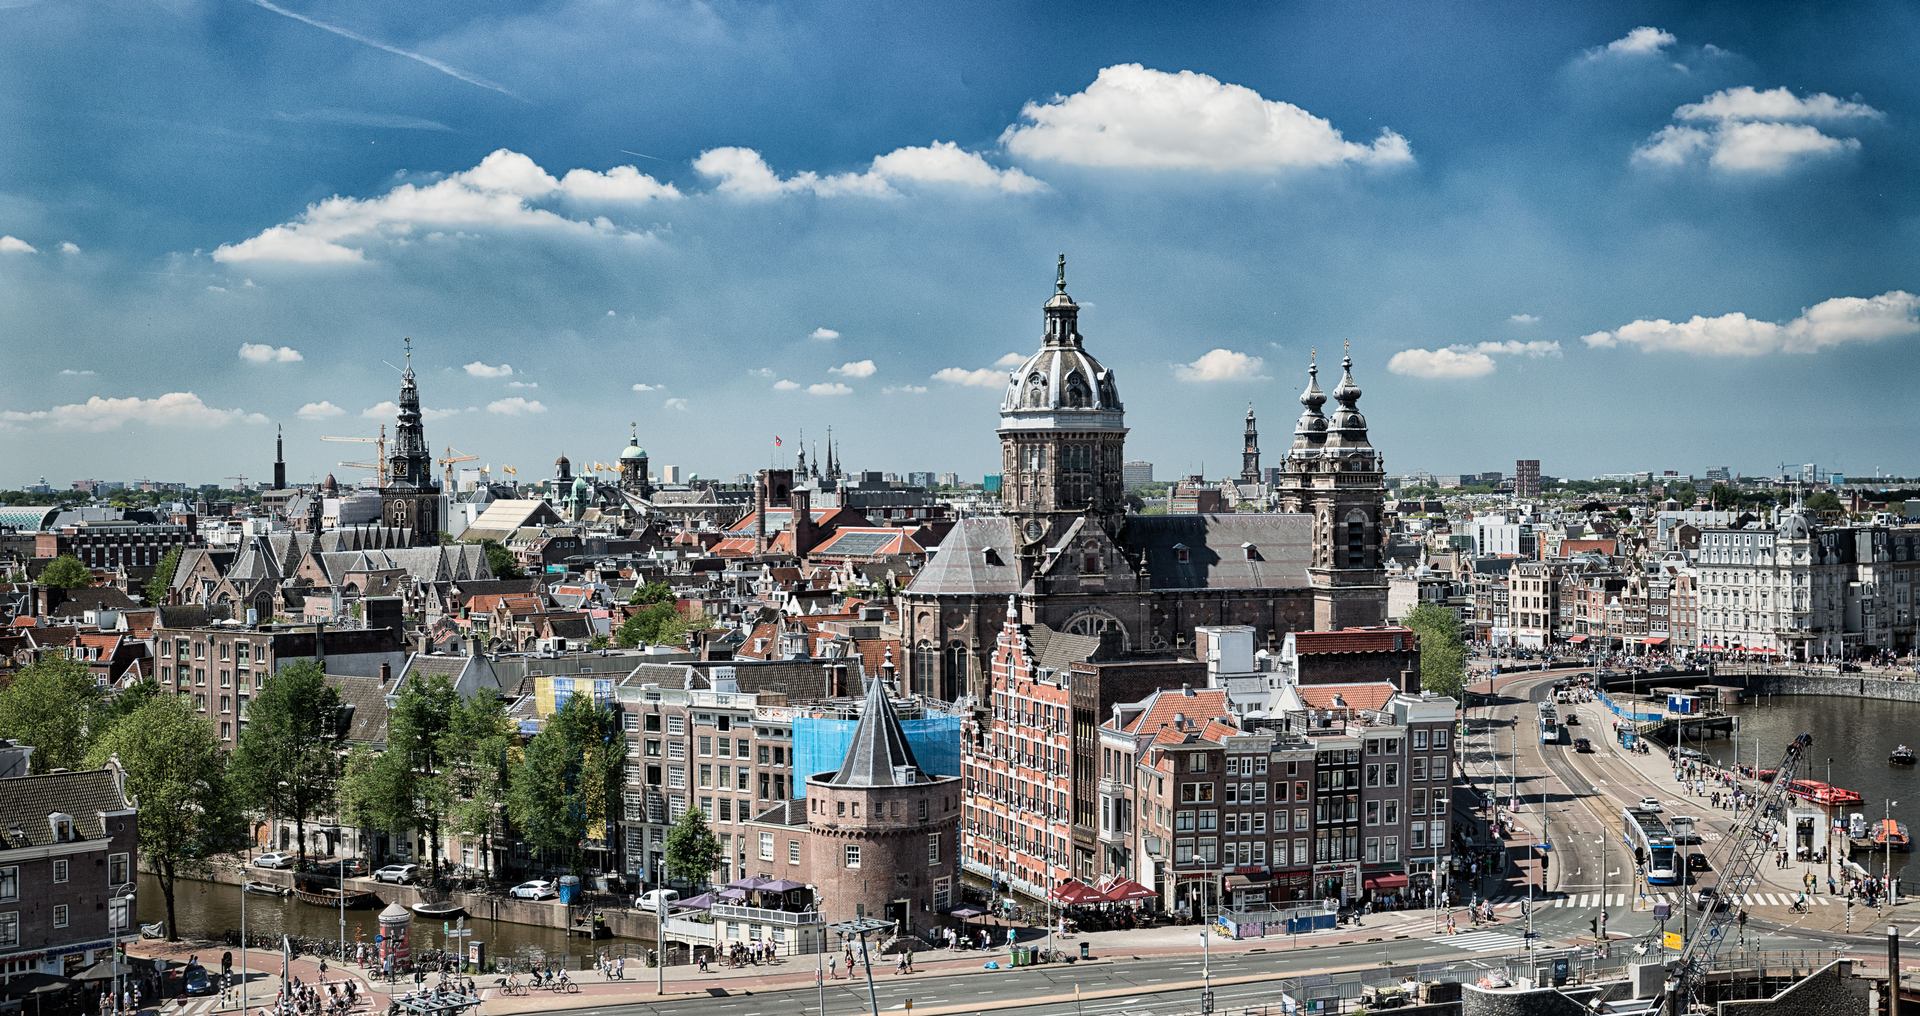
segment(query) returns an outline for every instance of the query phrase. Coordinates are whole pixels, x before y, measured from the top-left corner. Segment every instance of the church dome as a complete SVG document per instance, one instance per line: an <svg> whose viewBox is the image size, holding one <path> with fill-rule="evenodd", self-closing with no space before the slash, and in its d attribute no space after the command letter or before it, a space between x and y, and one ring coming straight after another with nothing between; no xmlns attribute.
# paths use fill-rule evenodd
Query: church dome
<svg viewBox="0 0 1920 1016"><path fill-rule="evenodd" d="M648 457L646 451L635 444L630 444L621 453L620 458L623 460L630 460L643 459Z"/></svg>
<svg viewBox="0 0 1920 1016"><path fill-rule="evenodd" d="M586 498L590 492L590 486L588 481L584 475L574 477L571 489L573 496L576 500Z"/></svg>
<svg viewBox="0 0 1920 1016"><path fill-rule="evenodd" d="M1077 305L1065 290L1063 258L1054 294L1044 306L1045 330L1041 347L1009 375L1001 407L1003 427L1061 426L1076 429L1122 429L1123 408L1113 373L1085 350L1077 325Z"/></svg>

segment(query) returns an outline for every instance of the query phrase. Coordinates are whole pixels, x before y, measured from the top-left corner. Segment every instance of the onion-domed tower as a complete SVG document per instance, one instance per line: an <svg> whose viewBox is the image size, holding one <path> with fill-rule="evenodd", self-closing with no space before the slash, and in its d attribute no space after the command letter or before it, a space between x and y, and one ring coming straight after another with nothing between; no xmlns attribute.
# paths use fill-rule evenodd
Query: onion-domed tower
<svg viewBox="0 0 1920 1016"><path fill-rule="evenodd" d="M1109 534L1117 534L1124 519L1123 446L1127 429L1114 375L1086 352L1077 325L1078 306L1065 290L1065 257L1061 255L1057 266L1056 291L1044 306L1045 331L1041 348L1010 374L1001 409L999 433L1003 456L1002 497L1024 547L1046 546L1082 514L1092 514Z"/></svg>
<svg viewBox="0 0 1920 1016"><path fill-rule="evenodd" d="M648 453L637 443L637 423L631 423L629 444L620 454L620 485L622 490L643 498L651 498L653 491L651 486Z"/></svg>
<svg viewBox="0 0 1920 1016"><path fill-rule="evenodd" d="M1283 467L1279 496L1281 511L1312 515L1314 536L1309 573L1314 595L1314 628L1320 630L1381 624L1384 620L1386 593L1381 524L1385 495L1383 460L1369 440L1366 420L1356 407L1362 391L1352 377L1350 354L1342 358L1343 376L1332 394L1337 407L1331 418L1321 414L1328 397L1319 389L1317 362L1310 362L1308 385L1299 398L1304 407Z"/></svg>

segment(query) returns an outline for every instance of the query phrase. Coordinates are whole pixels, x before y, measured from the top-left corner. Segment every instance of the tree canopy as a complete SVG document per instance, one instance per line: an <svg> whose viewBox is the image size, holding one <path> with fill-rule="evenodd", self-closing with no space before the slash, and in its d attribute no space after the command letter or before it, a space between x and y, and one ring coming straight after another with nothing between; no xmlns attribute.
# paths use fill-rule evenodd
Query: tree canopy
<svg viewBox="0 0 1920 1016"><path fill-rule="evenodd" d="M525 747L523 761L510 772L506 801L508 814L523 836L550 861L564 860L574 870L579 871L581 853L588 839L612 840L621 809L622 769L627 743L616 711L578 693L564 702Z"/></svg>
<svg viewBox="0 0 1920 1016"><path fill-rule="evenodd" d="M49 656L22 669L0 693L0 733L36 748L30 759L32 773L43 773L56 768L81 769L93 742L103 733L113 718L103 690L84 664L67 658Z"/></svg>
<svg viewBox="0 0 1920 1016"><path fill-rule="evenodd" d="M1407 615L1404 624L1418 633L1422 689L1441 695L1458 698L1465 685L1466 654L1458 617L1454 612L1438 604L1422 603Z"/></svg>
<svg viewBox="0 0 1920 1016"><path fill-rule="evenodd" d="M491 540L481 541L489 568L496 579L516 579L524 577L524 572L513 553L497 541Z"/></svg>
<svg viewBox="0 0 1920 1016"><path fill-rule="evenodd" d="M176 573L183 549L177 546L169 549L155 568L154 572L144 587L145 601L148 606L159 605L165 601Z"/></svg>
<svg viewBox="0 0 1920 1016"><path fill-rule="evenodd" d="M205 870L208 858L231 847L243 832L243 823L228 786L227 757L211 721L200 715L186 696L152 694L112 726L95 744L87 761L90 768L104 766L109 758L117 758L126 771L126 791L139 805L138 837L142 864L157 876L166 908L166 929L169 940L179 939L174 897L177 878Z"/></svg>
<svg viewBox="0 0 1920 1016"><path fill-rule="evenodd" d="M664 603L672 603L676 598L671 586L664 582L648 582L636 588L628 603L636 605Z"/></svg>
<svg viewBox="0 0 1920 1016"><path fill-rule="evenodd" d="M628 618L615 633L614 640L620 646L631 647L647 644L664 644L677 645L683 643L687 632L695 626L696 620L682 615L674 601L668 600L650 604ZM703 618L696 623L705 623Z"/></svg>
<svg viewBox="0 0 1920 1016"><path fill-rule="evenodd" d="M333 807L339 774L336 750L342 717L337 690L326 682L322 667L314 660L301 660L271 675L253 698L231 760L231 772L242 801L253 807L296 822L299 856L305 860L305 821Z"/></svg>
<svg viewBox="0 0 1920 1016"><path fill-rule="evenodd" d="M53 588L68 590L90 587L93 583L93 575L90 569L75 556L68 554L55 557L41 574L39 580L41 584Z"/></svg>
<svg viewBox="0 0 1920 1016"><path fill-rule="evenodd" d="M665 858L670 874L682 881L698 885L707 882L723 860L724 848L707 824L704 813L698 807L689 807L670 829L666 843Z"/></svg>
<svg viewBox="0 0 1920 1016"><path fill-rule="evenodd" d="M1844 504L1834 492L1822 490L1807 497L1803 506L1810 512L1839 512L1844 510Z"/></svg>

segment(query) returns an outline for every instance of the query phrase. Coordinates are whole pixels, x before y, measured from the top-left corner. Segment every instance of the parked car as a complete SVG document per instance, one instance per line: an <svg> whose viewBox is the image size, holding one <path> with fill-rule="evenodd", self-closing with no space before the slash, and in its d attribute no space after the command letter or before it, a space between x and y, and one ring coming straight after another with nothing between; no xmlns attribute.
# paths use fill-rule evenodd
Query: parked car
<svg viewBox="0 0 1920 1016"><path fill-rule="evenodd" d="M1663 810L1662 804L1658 798L1650 796L1643 796L1636 806L1638 810L1657 813Z"/></svg>
<svg viewBox="0 0 1920 1016"><path fill-rule="evenodd" d="M554 883L550 880L536 879L524 882L514 887L508 891L508 895L517 899L532 900L541 900L556 897L558 893Z"/></svg>
<svg viewBox="0 0 1920 1016"><path fill-rule="evenodd" d="M663 907L670 907L681 898L677 891L669 889L655 889L646 892L636 897L635 903L638 908L648 912L656 912Z"/></svg>
<svg viewBox="0 0 1920 1016"><path fill-rule="evenodd" d="M1593 748L1590 740L1586 738L1576 738L1573 743L1574 750L1578 753L1593 753Z"/></svg>
<svg viewBox="0 0 1920 1016"><path fill-rule="evenodd" d="M351 857L334 867L338 868L343 867L346 877L363 877L367 875L369 870L369 864L365 858L357 857Z"/></svg>
<svg viewBox="0 0 1920 1016"><path fill-rule="evenodd" d="M399 884L407 884L413 882L418 872L418 865L404 863L389 865L381 868L374 872L373 877L377 882Z"/></svg>
<svg viewBox="0 0 1920 1016"><path fill-rule="evenodd" d="M252 862L253 866L271 869L290 869L295 866L296 860L294 856L278 851L270 851L256 856Z"/></svg>
<svg viewBox="0 0 1920 1016"><path fill-rule="evenodd" d="M216 982L203 965L195 963L185 968L182 977L182 986L184 993L190 996L201 996L214 994L216 990Z"/></svg>

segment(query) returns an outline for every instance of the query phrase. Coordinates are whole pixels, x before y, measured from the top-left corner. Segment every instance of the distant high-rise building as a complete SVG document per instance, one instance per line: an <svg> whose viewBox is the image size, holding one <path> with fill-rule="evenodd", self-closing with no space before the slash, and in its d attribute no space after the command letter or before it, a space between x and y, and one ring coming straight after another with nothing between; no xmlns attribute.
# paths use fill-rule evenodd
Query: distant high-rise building
<svg viewBox="0 0 1920 1016"><path fill-rule="evenodd" d="M1731 471L1729 466L1709 467L1705 473L1705 477L1708 482L1715 482L1723 483L1731 481Z"/></svg>
<svg viewBox="0 0 1920 1016"><path fill-rule="evenodd" d="M273 489L282 490L286 488L286 467L283 452L283 439L280 427L276 424L276 453L273 465Z"/></svg>
<svg viewBox="0 0 1920 1016"><path fill-rule="evenodd" d="M1129 461L1122 463L1123 483L1129 490L1155 482L1153 475L1154 466L1150 461Z"/></svg>
<svg viewBox="0 0 1920 1016"><path fill-rule="evenodd" d="M943 472L939 474L939 485L947 487L957 487L960 483L960 478L958 472Z"/></svg>
<svg viewBox="0 0 1920 1016"><path fill-rule="evenodd" d="M910 471L907 475L907 480L909 485L929 488L935 485L935 474L930 471Z"/></svg>
<svg viewBox="0 0 1920 1016"><path fill-rule="evenodd" d="M1517 498L1534 498L1540 495L1540 461L1536 459L1516 459L1514 477L1514 493Z"/></svg>
<svg viewBox="0 0 1920 1016"><path fill-rule="evenodd" d="M678 465L664 465L662 469L662 482L669 484L680 484L684 482L682 467Z"/></svg>

